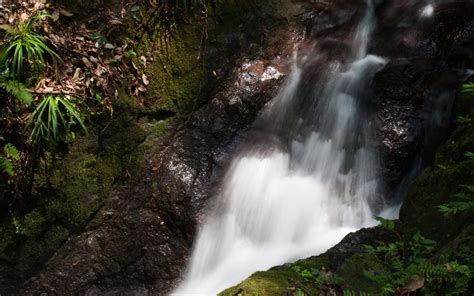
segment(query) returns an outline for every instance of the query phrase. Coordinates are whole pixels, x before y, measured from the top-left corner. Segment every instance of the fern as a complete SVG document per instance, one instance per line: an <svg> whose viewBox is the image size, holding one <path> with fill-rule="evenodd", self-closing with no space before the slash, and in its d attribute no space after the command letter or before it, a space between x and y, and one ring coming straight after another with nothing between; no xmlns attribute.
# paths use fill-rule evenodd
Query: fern
<svg viewBox="0 0 474 296"><path fill-rule="evenodd" d="M14 176L15 175L14 166L14 161L19 161L20 159L20 153L17 149L16 147L9 143L7 143L3 148L3 152L0 156L0 170L10 176Z"/></svg>
<svg viewBox="0 0 474 296"><path fill-rule="evenodd" d="M10 176L14 176L14 170L12 162L7 158L1 155L0 156L0 170Z"/></svg>
<svg viewBox="0 0 474 296"><path fill-rule="evenodd" d="M463 202L459 201L461 202L453 202L441 205L437 207L439 211L445 215L446 216L458 214L458 213L463 212L474 211L474 201L468 202Z"/></svg>
<svg viewBox="0 0 474 296"><path fill-rule="evenodd" d="M31 94L25 85L15 80L8 80L0 82L0 88L3 88L11 95L16 99L25 104L29 105L32 101L32 96Z"/></svg>
<svg viewBox="0 0 474 296"><path fill-rule="evenodd" d="M9 143L7 143L4 147L4 152L6 156L7 157L16 161L20 160L20 153L17 149L16 147Z"/></svg>
<svg viewBox="0 0 474 296"><path fill-rule="evenodd" d="M376 270L369 268L362 271L363 276L372 282L377 283L381 290L379 295L391 295L396 294L399 289L405 287L414 281L422 281L422 293L429 295L436 292L444 291L446 295L455 295L467 291L469 283L472 278L471 270L469 266L460 264L456 261L450 261L448 256L440 256L435 262L432 258L435 251L436 242L425 238L418 233L408 241L397 241L393 243L381 243L377 246L364 246L365 253L370 257L374 265L379 266ZM468 185L467 189L474 189Z"/></svg>
<svg viewBox="0 0 474 296"><path fill-rule="evenodd" d="M459 193L454 196L460 200L458 201L452 202L437 206L437 209L446 216L450 215L454 215L463 212L470 212L474 211L474 185L463 185L461 186L467 189L468 193Z"/></svg>

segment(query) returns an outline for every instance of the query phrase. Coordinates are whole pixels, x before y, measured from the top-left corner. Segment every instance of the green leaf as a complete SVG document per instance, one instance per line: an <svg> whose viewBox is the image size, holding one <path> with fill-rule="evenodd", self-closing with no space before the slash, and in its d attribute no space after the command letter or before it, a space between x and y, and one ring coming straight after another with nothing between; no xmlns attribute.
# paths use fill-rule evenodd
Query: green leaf
<svg viewBox="0 0 474 296"><path fill-rule="evenodd" d="M114 49L115 47L113 44L109 43L105 43L104 48L109 49Z"/></svg>
<svg viewBox="0 0 474 296"><path fill-rule="evenodd" d="M457 123L460 124L467 124L472 122L472 119L467 117L459 116L458 116L456 120Z"/></svg>
<svg viewBox="0 0 474 296"><path fill-rule="evenodd" d="M4 147L4 151L5 155L9 158L17 161L20 160L20 153L17 149L16 147L9 143L7 143Z"/></svg>
<svg viewBox="0 0 474 296"><path fill-rule="evenodd" d="M460 185L463 187L468 189L469 191L474 192L474 185Z"/></svg>
<svg viewBox="0 0 474 296"><path fill-rule="evenodd" d="M0 52L0 65L9 69L13 78L25 78L23 76L25 68L29 65L34 69L41 70L43 69L45 60L45 55L49 55L52 59L57 59L60 57L46 44L47 39L34 32L33 33L34 26L46 16L41 14L40 14L16 25L14 29L7 31L3 39L5 44Z"/></svg>
<svg viewBox="0 0 474 296"><path fill-rule="evenodd" d="M0 155L0 170L6 173L7 175L12 176L15 174L12 162L8 159Z"/></svg>
<svg viewBox="0 0 474 296"><path fill-rule="evenodd" d="M438 164L437 167L443 170L446 170L448 168L446 166Z"/></svg>
<svg viewBox="0 0 474 296"><path fill-rule="evenodd" d="M445 204L438 206L437 205L438 210L446 216L456 214L460 212L473 211L474 211L474 201L468 201L464 202L460 201L461 202L454 202Z"/></svg>
<svg viewBox="0 0 474 296"><path fill-rule="evenodd" d="M471 94L474 93L474 83L467 83L463 85L462 84L461 91L463 93L467 93Z"/></svg>
<svg viewBox="0 0 474 296"><path fill-rule="evenodd" d="M384 219L384 218L377 216L372 217L377 221L381 223L379 224L384 228L388 230L394 230L395 228L395 224L394 220L392 220Z"/></svg>
<svg viewBox="0 0 474 296"><path fill-rule="evenodd" d="M71 138L72 132L71 128L75 125L79 125L86 134L87 130L79 112L74 105L65 98L60 96L46 96L32 113L29 117L26 128L32 127L30 138L33 141L53 149L59 142L68 142Z"/></svg>

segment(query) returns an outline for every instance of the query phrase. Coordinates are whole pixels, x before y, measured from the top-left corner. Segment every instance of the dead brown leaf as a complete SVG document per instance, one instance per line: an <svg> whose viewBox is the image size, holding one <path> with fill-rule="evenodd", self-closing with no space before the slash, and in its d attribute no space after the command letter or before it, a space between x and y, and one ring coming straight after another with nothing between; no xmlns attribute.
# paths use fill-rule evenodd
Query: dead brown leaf
<svg viewBox="0 0 474 296"><path fill-rule="evenodd" d="M403 287L399 288L396 290L394 295L397 296L405 296L417 291L424 287L425 281L424 277L418 277L414 279L413 280Z"/></svg>

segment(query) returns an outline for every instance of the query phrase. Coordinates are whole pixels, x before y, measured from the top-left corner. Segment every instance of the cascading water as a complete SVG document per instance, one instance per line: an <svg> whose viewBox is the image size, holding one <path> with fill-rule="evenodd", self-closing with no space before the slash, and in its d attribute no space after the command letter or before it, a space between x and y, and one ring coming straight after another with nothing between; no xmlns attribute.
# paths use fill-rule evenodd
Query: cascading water
<svg viewBox="0 0 474 296"><path fill-rule="evenodd" d="M315 82L309 86L308 81L304 81L305 63L310 57L296 58L293 69L281 91L263 115L263 125L267 125L275 136L288 141L287 150L277 147L267 148L263 153L257 149L251 149L234 160L217 197L220 204L209 216L200 230L185 279L173 295L212 295L239 282L257 270L264 270L276 265L323 252L338 242L348 233L373 224L373 206L380 198L377 157L369 145L370 133L370 123L364 105L367 87L373 75L385 65L384 59L367 54L367 48L374 23L373 8L369 3L367 11L354 35L352 61L347 67L337 62L329 63L327 79L323 86Z"/></svg>

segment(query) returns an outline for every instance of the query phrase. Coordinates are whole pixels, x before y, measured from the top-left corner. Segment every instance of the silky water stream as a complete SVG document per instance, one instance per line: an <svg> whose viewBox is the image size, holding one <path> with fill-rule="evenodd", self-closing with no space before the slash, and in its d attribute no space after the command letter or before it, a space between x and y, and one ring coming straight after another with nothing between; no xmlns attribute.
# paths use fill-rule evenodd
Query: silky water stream
<svg viewBox="0 0 474 296"><path fill-rule="evenodd" d="M365 107L368 88L375 73L384 67L386 60L366 53L374 23L373 7L368 3L366 11L353 35L352 50L348 55L350 63L331 62L326 65L324 78L317 81L307 81L308 64L312 57L308 55L295 58L293 67L279 93L267 107L260 119L260 124L267 125L267 131L285 143L264 149L249 149L246 153L236 156L215 199L219 206L213 209L200 229L183 283L174 291L172 295L214 295L226 288L238 283L256 271L321 253L337 243L346 235L363 227L374 225L373 216L383 210L377 154L370 146L371 130L370 113Z"/></svg>

